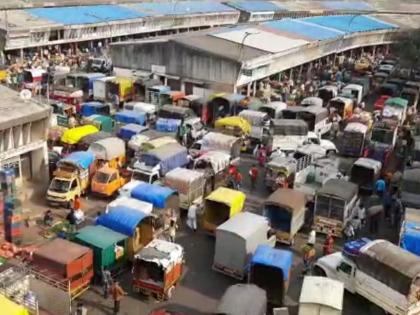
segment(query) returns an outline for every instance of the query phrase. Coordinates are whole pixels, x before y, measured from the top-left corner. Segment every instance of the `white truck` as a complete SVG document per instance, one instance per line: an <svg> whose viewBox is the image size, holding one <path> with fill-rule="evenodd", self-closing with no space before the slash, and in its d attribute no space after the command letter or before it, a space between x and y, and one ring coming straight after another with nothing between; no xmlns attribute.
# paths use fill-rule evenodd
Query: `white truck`
<svg viewBox="0 0 420 315"><path fill-rule="evenodd" d="M420 314L420 257L413 254L385 240L379 240L371 241L367 239L363 239L350 242L345 245L343 253L339 252L322 257L315 263L314 272L319 275L343 282L345 289L351 293L361 295L372 303L371 315L379 308L385 313L395 315L413 315Z"/></svg>

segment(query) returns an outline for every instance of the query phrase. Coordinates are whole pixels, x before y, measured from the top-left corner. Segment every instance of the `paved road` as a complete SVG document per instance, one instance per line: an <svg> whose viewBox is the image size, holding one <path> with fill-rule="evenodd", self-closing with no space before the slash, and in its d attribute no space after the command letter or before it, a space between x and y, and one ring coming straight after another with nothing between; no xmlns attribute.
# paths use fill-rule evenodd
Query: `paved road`
<svg viewBox="0 0 420 315"><path fill-rule="evenodd" d="M181 283L176 289L173 297L169 302L157 303L152 300L146 300L138 294L131 292L130 287L130 274L128 270L120 279L121 284L130 293L122 302L122 314L131 315L146 315L150 311L164 306L190 315L210 313L215 310L218 301L227 287L237 282L237 281L212 270L212 264L214 252L214 238L199 231L195 233L182 224L176 240L186 249L186 265ZM297 314L297 302L299 297L302 279L300 275L301 265L300 249L307 238L306 231L301 231L292 249L295 255L291 280L286 302L290 307L291 315ZM246 175L249 167L253 162L252 158L246 157L241 159L240 169L244 175L244 185L243 190L247 193L248 199L245 210L261 213L261 204L268 194L263 185L261 169L258 188L250 194L249 190L250 184ZM98 288L94 288L82 296L88 308L89 306L89 315L112 314L112 300L105 301L101 296ZM368 302L357 296L346 294L343 315L371 315ZM105 201L90 199L85 204L92 215L105 206ZM382 229L377 237L385 237L395 240L395 233L387 229ZM317 242L318 251L320 254L323 237L319 236ZM344 159L344 163L348 165L352 162ZM336 244L338 250L340 250L340 244Z"/></svg>

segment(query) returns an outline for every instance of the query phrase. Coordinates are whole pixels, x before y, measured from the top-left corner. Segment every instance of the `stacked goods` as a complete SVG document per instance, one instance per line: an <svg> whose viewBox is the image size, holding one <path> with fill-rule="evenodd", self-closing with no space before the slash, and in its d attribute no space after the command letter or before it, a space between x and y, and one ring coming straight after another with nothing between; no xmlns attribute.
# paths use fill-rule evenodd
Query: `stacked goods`
<svg viewBox="0 0 420 315"><path fill-rule="evenodd" d="M55 280L59 283L64 283L68 282L68 286L64 287L67 291L69 289L72 294L78 292L89 285L93 276L93 253L90 248L65 240L57 238L41 247L33 253L33 258L31 266L34 270L47 277Z"/></svg>
<svg viewBox="0 0 420 315"><path fill-rule="evenodd" d="M1 188L3 196L2 201L4 224L5 238L7 241L19 244L22 242L24 221L23 223L22 209L20 201L16 196L16 189L14 173L13 169L5 169L0 171Z"/></svg>

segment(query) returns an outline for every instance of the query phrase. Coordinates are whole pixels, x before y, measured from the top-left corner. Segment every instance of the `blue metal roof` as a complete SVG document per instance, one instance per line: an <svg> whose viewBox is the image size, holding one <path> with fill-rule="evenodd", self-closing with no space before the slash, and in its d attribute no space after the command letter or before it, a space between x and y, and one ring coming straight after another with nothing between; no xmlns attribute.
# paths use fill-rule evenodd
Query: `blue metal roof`
<svg viewBox="0 0 420 315"><path fill-rule="evenodd" d="M303 21L317 24L323 26L336 29L347 33L369 31L384 29L389 29L396 28L396 26L379 20L374 18L362 15L337 15L335 16L320 16L304 18L302 19Z"/></svg>
<svg viewBox="0 0 420 315"><path fill-rule="evenodd" d="M251 1L229 1L228 4L235 8L239 9L240 10L249 12L253 12L274 11L272 12L281 11L287 11L287 8L276 3L276 4L266 1L255 1L249 0Z"/></svg>
<svg viewBox="0 0 420 315"><path fill-rule="evenodd" d="M116 5L94 5L90 6L82 6L62 7L40 8L29 9L25 10L28 13L39 18L49 20L57 23L66 25L79 24L85 24L100 23L119 20L123 20L144 17L145 15L140 12Z"/></svg>
<svg viewBox="0 0 420 315"><path fill-rule="evenodd" d="M289 275L289 271L292 265L293 259L293 253L290 251L273 248L267 245L259 245L251 259L251 267L256 264L258 264L277 268L282 270L283 274L284 280L287 280Z"/></svg>
<svg viewBox="0 0 420 315"><path fill-rule="evenodd" d="M325 40L335 38L343 35L344 32L334 29L321 26L317 24L307 22L307 21L292 19L283 19L281 20L270 21L262 24L266 27L278 30L297 34L313 40Z"/></svg>
<svg viewBox="0 0 420 315"><path fill-rule="evenodd" d="M96 224L106 227L112 230L128 236L133 236L137 227L141 221L149 215L139 210L123 206L112 207L112 210L107 213L102 215L97 219Z"/></svg>
<svg viewBox="0 0 420 315"><path fill-rule="evenodd" d="M322 6L328 9L335 10L358 10L363 11L374 10L371 5L365 2L357 1L349 1L351 2L345 1L322 1L320 2Z"/></svg>
<svg viewBox="0 0 420 315"><path fill-rule="evenodd" d="M236 11L235 9L225 5L219 2L209 1L179 1L181 2L157 3L140 3L133 6L136 10L147 16L168 15L184 15L204 13L234 12Z"/></svg>
<svg viewBox="0 0 420 315"><path fill-rule="evenodd" d="M63 162L69 162L78 166L84 169L86 169L92 164L95 159L95 157L93 153L88 151L77 151L71 153L66 157L61 160Z"/></svg>
<svg viewBox="0 0 420 315"><path fill-rule="evenodd" d="M165 204L168 197L176 193L175 191L167 187L160 186L146 183L142 183L137 186L133 189L131 193L131 197L139 200L151 203L154 207L159 208L165 208Z"/></svg>

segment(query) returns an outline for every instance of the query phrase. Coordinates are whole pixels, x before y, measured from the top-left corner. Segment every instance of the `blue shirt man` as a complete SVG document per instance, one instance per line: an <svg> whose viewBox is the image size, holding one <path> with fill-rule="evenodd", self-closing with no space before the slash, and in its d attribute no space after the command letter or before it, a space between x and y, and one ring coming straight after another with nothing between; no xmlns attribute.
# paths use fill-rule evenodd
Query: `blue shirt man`
<svg viewBox="0 0 420 315"><path fill-rule="evenodd" d="M386 189L386 184L384 179L381 178L377 180L375 184L375 190L378 195L382 196Z"/></svg>

